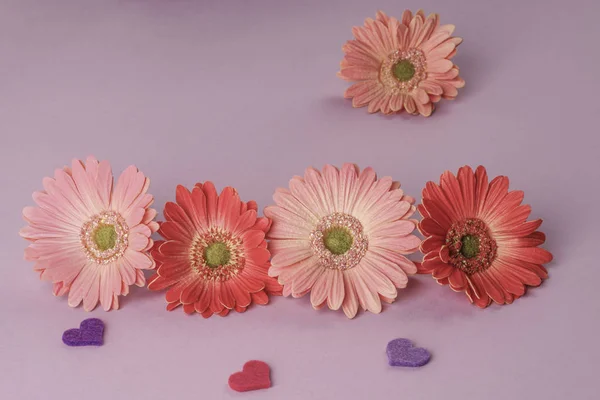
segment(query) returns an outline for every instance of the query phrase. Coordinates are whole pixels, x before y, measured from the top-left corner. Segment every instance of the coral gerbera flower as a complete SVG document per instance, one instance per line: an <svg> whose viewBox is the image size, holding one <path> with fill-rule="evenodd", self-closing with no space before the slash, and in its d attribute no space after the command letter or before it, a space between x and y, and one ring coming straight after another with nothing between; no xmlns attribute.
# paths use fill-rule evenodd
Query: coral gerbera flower
<svg viewBox="0 0 600 400"><path fill-rule="evenodd" d="M381 300L392 303L398 294L396 288L404 288L408 282L407 274L416 273L416 265L404 256L417 251L420 241L413 233L417 221L409 219L415 211L414 199L403 194L399 183L386 176L379 180L371 167L360 172L354 164L345 164L341 171L330 165L325 166L322 173L313 168L307 168L304 178L296 176L290 182L290 189L278 189L274 195L275 205L265 208L265 215L273 220L273 226L268 235L273 256L269 274L277 277L283 288L284 296L300 297L311 291L310 301L316 310L326 305L333 310L342 308L347 317L352 318L357 314L358 307L378 314L382 308Z"/></svg>
<svg viewBox="0 0 600 400"><path fill-rule="evenodd" d="M537 230L543 220L526 221L532 209L529 205L522 205L523 191L508 191L509 181L507 177L498 176L489 183L485 167L479 166L474 174L469 166L460 167L457 177L447 170L441 177L440 186L430 181L423 190L423 203L418 208L424 219L419 223L419 230L426 238L421 245L424 258L418 273L431 273L438 283L449 286L455 291L464 291L471 302L482 308L487 307L493 301L499 304L510 304L525 293L525 285L538 286L548 273L542 264L552 261L552 256L548 251L538 247L545 242L545 235Z"/></svg>
<svg viewBox="0 0 600 400"><path fill-rule="evenodd" d="M85 311L91 311L100 302L104 310L119 309L118 295L128 295L130 285L144 286L145 280L142 270L154 268L154 263L147 253L153 244L150 235L158 229L158 224L153 220L157 212L149 207L153 201L153 196L147 193L149 179L134 166L128 167L121 175L113 189L113 175L109 163L89 157L84 164L81 160L73 160L71 168L56 169L54 177L43 179L44 191L34 192L33 197L39 207L26 207L23 211L24 218L29 224L20 231L21 236L33 242L25 249L25 259L35 261L34 270L40 272L42 279L54 282L54 294L58 296L68 294L68 305L76 308L82 301Z"/></svg>
<svg viewBox="0 0 600 400"><path fill-rule="evenodd" d="M225 316L232 310L243 313L251 303L268 304L268 295L281 295L281 287L276 280L268 276L270 254L264 237L270 226L270 219L257 216L257 205L254 201L242 202L235 188L227 187L218 195L212 182L197 183L191 192L181 185L176 189L176 203L168 202L164 210L165 222L161 223L159 233L165 240L156 242L152 252L158 267L156 274L149 279L149 290L170 289L166 292L167 310L171 311L180 305L188 315L196 312L207 318L215 314Z"/></svg>
<svg viewBox="0 0 600 400"><path fill-rule="evenodd" d="M451 36L455 28L454 25L439 25L439 16L433 13L426 17L421 9L413 16L410 10L405 10L400 21L379 11L375 20L368 18L363 27L353 27L354 39L347 42L342 48L345 53L338 76L349 81L359 81L346 90L345 97L352 98L353 107L368 106L368 113L380 111L385 114L399 112L404 109L411 114L431 115L437 102L442 98L453 99L457 96L457 89L464 86L464 80L459 77L459 68L450 60L456 53L456 47L462 42L461 38Z"/></svg>

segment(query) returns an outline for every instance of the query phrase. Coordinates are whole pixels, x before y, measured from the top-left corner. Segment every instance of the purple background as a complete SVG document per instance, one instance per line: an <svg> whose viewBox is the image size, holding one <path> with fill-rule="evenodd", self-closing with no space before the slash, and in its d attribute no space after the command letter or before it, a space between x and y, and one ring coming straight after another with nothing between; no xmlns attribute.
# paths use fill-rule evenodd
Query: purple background
<svg viewBox="0 0 600 400"><path fill-rule="evenodd" d="M421 399L593 399L598 393L599 326L598 265L598 119L598 48L600 3L592 1L349 1L82 1L26 1L2 1L0 8L0 185L2 196L0 250L2 265L0 284L0 396L4 399L380 399L384 398ZM351 161L402 181L405 191L419 198L424 183L464 164L488 166L489 175L509 175L512 188L524 190L534 218L541 217L555 261L548 266L550 279L511 306L478 310L464 296L438 286L430 277L418 276L381 315L365 313L350 321L340 312L312 310L308 299L275 298L271 305L220 318L187 317L181 310L166 313L164 295L136 287L117 313L68 308L65 298L53 298L50 284L41 282L21 256L26 243L18 237L22 206L32 205L31 194L55 168L90 154L112 162L116 174L133 162L151 178L156 209L173 198L176 184L212 180L220 187L234 185L245 200L256 199L261 208L270 203L273 191L308 166ZM341 97L347 84L336 78L343 43L351 37L351 28L380 9L399 17L405 7L441 13L442 23L453 23L464 40L455 59L467 84L455 102L442 102L433 118L369 115ZM422 369L396 369L386 366L385 343L396 337L407 337L430 349L434 359ZM227 377L255 357L271 364L274 388L240 395L227 388ZM105 345L100 348L68 348L61 343L62 332L91 316L106 322Z"/></svg>

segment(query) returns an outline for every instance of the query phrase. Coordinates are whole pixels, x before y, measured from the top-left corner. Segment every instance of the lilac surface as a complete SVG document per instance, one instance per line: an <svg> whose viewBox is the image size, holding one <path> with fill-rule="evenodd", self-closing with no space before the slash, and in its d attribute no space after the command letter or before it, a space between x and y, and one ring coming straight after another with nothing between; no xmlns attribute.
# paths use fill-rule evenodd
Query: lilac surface
<svg viewBox="0 0 600 400"><path fill-rule="evenodd" d="M420 367L426 364L430 361L431 355L427 349L419 347L415 347L409 339L399 338L401 339L395 339L389 342L386 348L386 352L388 357L388 362L390 366L415 367Z"/></svg>
<svg viewBox="0 0 600 400"><path fill-rule="evenodd" d="M244 398L273 400L401 398L450 400L472 398L594 399L598 392L600 298L598 292L599 151L598 48L600 3L595 1L350 1L147 1L2 1L0 5L0 158L2 278L0 282L0 397L4 399L241 399L227 387L227 379L245 360L259 358L272 365L274 386L266 392L244 394ZM437 285L430 277L418 276L380 316L366 313L348 321L341 312L313 311L308 299L276 298L270 306L253 308L244 314L206 320L165 311L164 295L135 287L117 312L70 310L65 298L53 298L50 285L39 280L21 254L26 244L18 235L22 206L32 205L31 194L54 169L89 154L111 161L117 173L133 162L151 177L157 208L174 198L176 185L211 179L220 187L232 184L246 200L255 199L262 208L271 202L271 193L309 165L352 161L400 180L407 193L418 197L426 181L438 179L444 169L457 170L462 164L486 164L490 175L509 175L512 188L524 190L534 218L543 217L548 248L555 254L546 283L509 306L480 310L468 304L465 296ZM453 23L464 40L456 60L467 83L455 102L443 102L433 118L369 115L341 98L347 84L334 76L342 56L341 45L351 37L351 29L380 8L398 17L406 6L440 12L443 23ZM435 362L415 371L387 367L384 346L394 337L411 337L435 351ZM92 316L102 318L111 328L104 336L110 346L72 351L58 340L64 329Z"/></svg>
<svg viewBox="0 0 600 400"><path fill-rule="evenodd" d="M76 328L67 330L63 334L62 340L66 345L74 347L77 346L101 346L103 342L104 323L99 318L88 318L81 322L79 330Z"/></svg>

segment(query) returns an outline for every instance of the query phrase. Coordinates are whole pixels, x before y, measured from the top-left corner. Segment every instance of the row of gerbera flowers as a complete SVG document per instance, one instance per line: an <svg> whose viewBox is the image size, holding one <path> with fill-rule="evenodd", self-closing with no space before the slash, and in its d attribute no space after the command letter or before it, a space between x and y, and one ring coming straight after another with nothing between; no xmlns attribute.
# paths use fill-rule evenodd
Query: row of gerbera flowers
<svg viewBox="0 0 600 400"><path fill-rule="evenodd" d="M439 284L466 294L470 302L484 308L492 303L509 304L525 293L526 286L538 286L548 274L542 264L552 261L551 253L539 247L546 239L539 230L542 220L527 221L531 208L522 204L523 191L509 191L508 178L501 176L489 181L484 167L461 167L457 175L444 171L439 183L428 182L422 193L422 204L415 206L415 199L405 194L398 183L389 177L378 178L372 167L361 171L355 164L346 164L340 169L328 164L321 171L308 167L303 177L292 178L287 189L277 189L273 197L275 204L264 208L264 217L259 217L255 201L243 202L235 189L226 186L219 195L212 182L198 183L191 190L177 186L175 201L164 205L164 222L155 222L156 211L150 207L154 198L148 193L149 179L134 166L127 167L114 185L110 164L90 157L85 161L73 160L71 167L56 170L54 177L43 179L44 190L33 194L37 207L25 207L23 214L28 224L20 234L30 242L24 257L33 262L42 279L53 283L55 296L68 294L68 304L73 307L82 304L88 312L100 303L105 310L119 309L119 296L128 294L130 285L145 286L144 270L156 271L147 281L150 290L166 290L167 310L181 306L187 314L198 313L205 317L245 311L252 303L267 304L270 295L301 297L309 293L313 308L342 309L350 319L361 309L379 313L383 303L394 302L398 290L407 286L409 274L430 273ZM424 254L422 262L416 263L405 257L419 250ZM423 217L420 221L412 218L417 209ZM150 237L156 232L163 238L155 241ZM424 237L423 242L415 233L416 227Z"/></svg>

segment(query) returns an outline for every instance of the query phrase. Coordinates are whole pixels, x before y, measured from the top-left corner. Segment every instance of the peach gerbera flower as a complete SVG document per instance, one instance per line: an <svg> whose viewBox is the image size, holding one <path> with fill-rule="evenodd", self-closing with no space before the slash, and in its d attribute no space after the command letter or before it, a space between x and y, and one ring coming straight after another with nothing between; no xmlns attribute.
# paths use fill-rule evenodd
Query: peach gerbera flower
<svg viewBox="0 0 600 400"><path fill-rule="evenodd" d="M251 303L268 304L268 295L281 295L281 286L267 274L270 256L264 234L269 230L270 222L269 218L257 217L257 206L254 201L242 202L235 188L227 187L218 195L212 182L197 183L191 192L182 186L178 186L176 192L176 203L170 202L165 205L164 214L166 221L161 224L159 231L166 241L157 241L152 252L158 266L156 274L149 279L149 290L170 289L166 292L167 310L171 311L182 304L185 313L192 314L196 312L207 318L215 314L225 316L232 310L243 313Z"/></svg>
<svg viewBox="0 0 600 400"><path fill-rule="evenodd" d="M307 168L304 178L296 176L290 182L290 189L278 189L274 195L275 205L265 208L265 215L273 220L273 226L268 235L273 256L269 275L278 277L279 283L283 285L283 296L300 297L310 292L310 300L316 310L326 305L333 310L342 308L347 317L352 318L357 314L359 304L362 309L378 314L382 308L381 301L392 303L398 294L396 288L404 288L407 284L407 274L416 273L416 265L404 256L417 251L420 241L413 233L417 221L409 219L415 211L414 199L403 194L399 184L388 177L378 179L372 168L361 171L354 164L345 164L341 170L327 164L321 172L313 168Z"/></svg>
<svg viewBox="0 0 600 400"><path fill-rule="evenodd" d="M26 207L23 211L24 218L29 224L20 231L21 236L32 242L25 250L25 259L35 261L34 269L41 273L41 279L54 282L54 294L60 296L68 293L68 305L76 308L82 301L85 311L91 311L100 302L104 310L119 309L118 295L128 295L130 285L144 286L145 280L142 270L154 268L154 263L147 253L154 243L149 236L159 228L153 220L157 212L149 207L153 201L153 196L146 193L150 182L135 166L130 166L122 173L113 190L113 175L108 161L99 162L90 156L85 163L79 160L73 160L71 168L56 169L54 178L43 179L44 191L34 192L33 197L39 207Z"/></svg>
<svg viewBox="0 0 600 400"><path fill-rule="evenodd" d="M433 13L426 17L421 9L414 16L406 9L400 21L379 11L375 20L368 18L363 27L353 27L354 39L347 42L343 47L345 54L338 76L349 81L359 81L346 90L345 97L352 98L353 107L368 106L368 113L380 111L385 114L399 112L404 109L411 114L431 115L437 102L442 98L453 99L457 96L457 88L464 87L464 80L459 77L459 68L450 60L456 53L456 47L462 42L461 38L451 36L455 28L454 25L439 25L439 16Z"/></svg>
<svg viewBox="0 0 600 400"><path fill-rule="evenodd" d="M499 304L510 304L525 293L525 285L538 286L548 274L542 264L552 261L552 256L548 251L538 247L545 242L545 235L537 230L543 220L526 221L532 209L529 205L522 205L523 191L508 191L509 179L500 175L489 183L485 167L479 166L474 174L469 166L460 167L457 177L447 170L441 177L440 186L430 181L423 190L423 203L418 208L424 219L419 223L419 230L426 238L421 245L421 250L425 255L418 273L431 273L438 283L449 286L455 291L464 291L471 302L482 308L487 307L493 301Z"/></svg>

